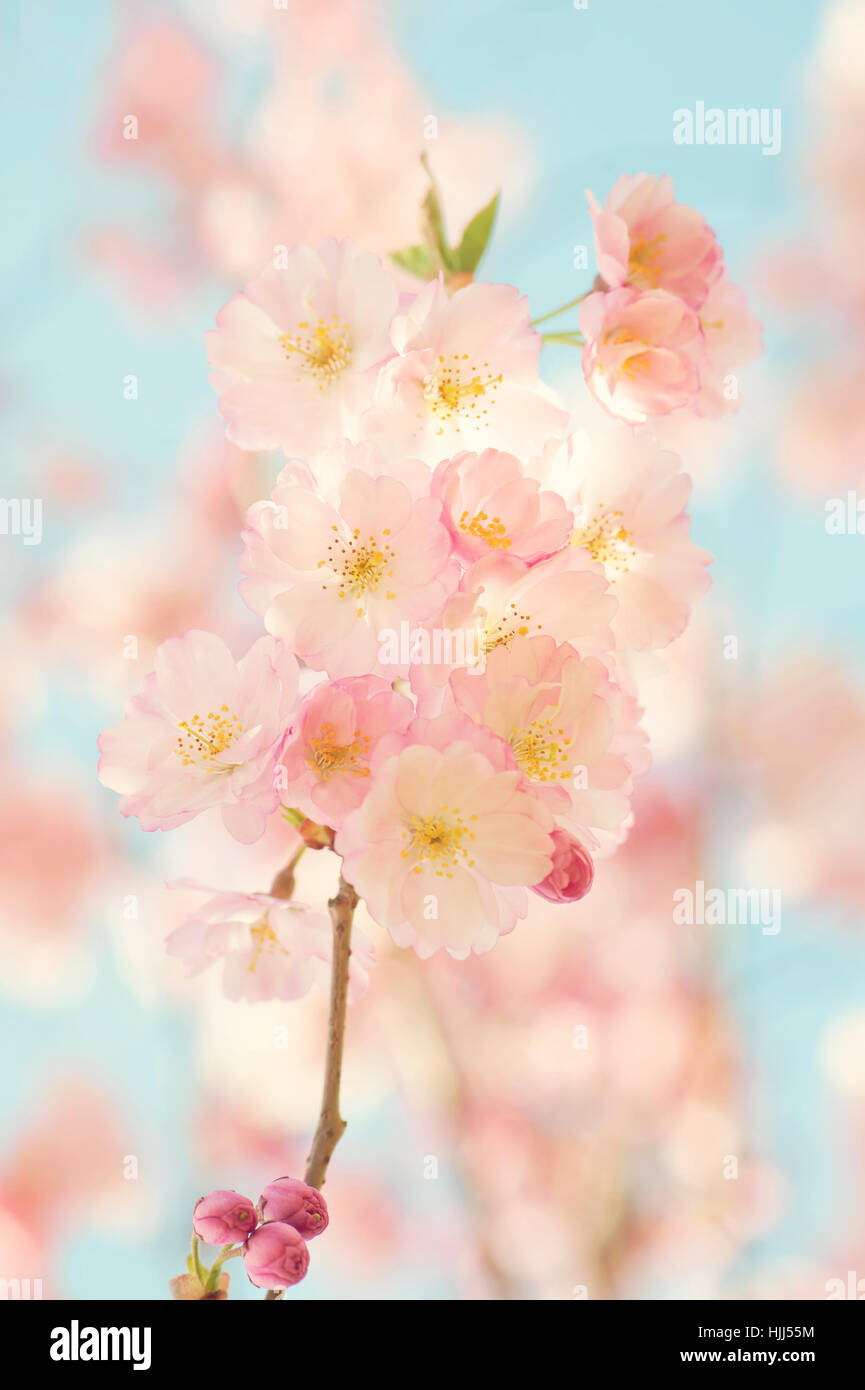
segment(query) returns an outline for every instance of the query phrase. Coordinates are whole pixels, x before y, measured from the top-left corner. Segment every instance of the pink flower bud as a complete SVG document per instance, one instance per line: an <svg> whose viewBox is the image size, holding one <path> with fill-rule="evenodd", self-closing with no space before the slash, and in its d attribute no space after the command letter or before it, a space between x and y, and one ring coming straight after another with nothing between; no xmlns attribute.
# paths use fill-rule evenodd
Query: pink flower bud
<svg viewBox="0 0 865 1390"><path fill-rule="evenodd" d="M298 1283L307 1273L309 1258L308 1248L303 1238L293 1226L281 1221L272 1221L260 1225L247 1242L243 1254L244 1263L248 1277L254 1285L264 1288L284 1288Z"/></svg>
<svg viewBox="0 0 865 1390"><path fill-rule="evenodd" d="M261 1198L261 1209L265 1221L286 1222L292 1226L307 1240L326 1230L329 1219L325 1200L319 1191L300 1180L282 1176L265 1188Z"/></svg>
<svg viewBox="0 0 865 1390"><path fill-rule="evenodd" d="M193 1229L200 1239L211 1245L222 1245L244 1241L257 1224L257 1215L252 1201L233 1190L216 1190L197 1201L193 1215Z"/></svg>
<svg viewBox="0 0 865 1390"><path fill-rule="evenodd" d="M554 845L553 866L547 877L533 887L533 891L549 901L561 903L578 901L588 893L593 883L594 869L592 858L582 844L570 833L557 828L553 830L551 836Z"/></svg>

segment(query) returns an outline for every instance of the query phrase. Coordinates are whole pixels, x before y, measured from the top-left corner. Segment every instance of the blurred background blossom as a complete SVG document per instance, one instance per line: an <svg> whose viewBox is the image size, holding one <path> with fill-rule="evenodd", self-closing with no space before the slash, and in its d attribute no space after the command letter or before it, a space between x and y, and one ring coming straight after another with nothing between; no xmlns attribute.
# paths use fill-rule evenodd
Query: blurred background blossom
<svg viewBox="0 0 865 1390"><path fill-rule="evenodd" d="M0 1278L42 1278L45 1296L161 1298L184 1257L190 1208L212 1186L256 1191L276 1173L300 1171L318 1106L327 1004L315 992L294 1005L231 1005L209 975L187 980L162 945L190 904L163 884L182 875L238 890L263 890L297 843L287 824L247 849L198 825L152 838L117 817L113 797L95 784L95 736L147 670L157 643L192 626L216 629L239 651L259 630L234 588L244 509L268 491L279 461L226 443L207 381L203 336L222 302L281 245L345 235L381 255L415 240L427 153L455 230L501 186L503 210L485 273L528 291L536 315L588 285L574 252L592 239L583 188L607 189L620 173L671 172L680 198L703 211L766 327L764 361L749 373L743 410L729 422L673 424L665 439L694 475L692 536L716 555L713 588L684 637L639 665L656 763L636 796L636 828L584 901L564 908L536 900L529 920L482 958L420 962L358 913L380 956L369 993L350 1010L343 1111L350 1123L326 1184L332 1224L296 1297L467 1298L825 1298L827 1281L865 1270L865 1225L860 1176L865 1145L865 882L860 845L865 808L865 664L861 658L863 537L826 532L826 502L862 485L865 180L865 0L725 7L600 5L328 0L158 0L138 5L98 0L82 12L37 1L4 10L11 188L0 386L4 494L43 498L43 544L2 537L4 660L0 669L0 1008ZM695 103L782 108L782 153L674 145L672 110ZM780 889L783 930L675 924L672 894L694 883ZM589 427L600 422L568 348L548 347L544 370ZM337 861L328 851L306 855L298 874L305 899L321 904L334 889ZM237 1279L231 1296L259 1296Z"/></svg>

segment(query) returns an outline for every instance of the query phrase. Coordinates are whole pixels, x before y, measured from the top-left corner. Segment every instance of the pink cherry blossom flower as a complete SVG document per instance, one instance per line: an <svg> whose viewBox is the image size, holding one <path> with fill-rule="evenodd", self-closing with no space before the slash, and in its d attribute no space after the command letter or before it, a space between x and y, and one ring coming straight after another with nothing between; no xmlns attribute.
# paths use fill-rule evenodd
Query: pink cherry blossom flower
<svg viewBox="0 0 865 1390"><path fill-rule="evenodd" d="M380 671L379 654L383 633L395 631L402 620L424 620L441 608L457 577L449 567L452 538L440 519L441 502L429 496L414 501L404 483L385 475L374 477L353 469L341 484L338 510L304 486L278 480L270 501L257 504L250 509L241 568L247 578L240 585L243 598L254 611L263 615L268 630L284 639L303 661L335 678Z"/></svg>
<svg viewBox="0 0 865 1390"><path fill-rule="evenodd" d="M172 829L217 806L228 831L247 844L259 838L279 800L274 787L274 771L295 702L298 679L297 662L280 643L269 636L259 639L237 663L225 643L213 634L194 630L182 638L169 638L156 651L155 668L128 703L123 720L101 733L98 774L103 784L122 794L118 808L123 816L136 816L145 830Z"/></svg>
<svg viewBox="0 0 865 1390"><path fill-rule="evenodd" d="M285 266L269 267L221 309L215 330L207 334L209 360L229 438L244 449L282 448L288 453L305 455L353 434L361 413L372 403L379 364L393 352L388 331L399 300L396 287L375 256L356 253L350 241L326 240L316 249L301 245L286 256Z"/></svg>
<svg viewBox="0 0 865 1390"><path fill-rule="evenodd" d="M616 704L617 691L600 660L582 658L569 644L556 644L550 637L519 638L490 652L482 675L473 677L465 670L454 671L450 684L457 705L480 725L484 725L509 743L517 764L562 825L577 834L586 845L595 849L601 842L596 832L604 832L605 845L620 837L629 819L633 769L616 743L622 708Z"/></svg>
<svg viewBox="0 0 865 1390"><path fill-rule="evenodd" d="M261 1194L261 1209L264 1220L268 1222L274 1221L285 1222L294 1227L303 1238L307 1241L320 1234L327 1228L329 1217L325 1200L320 1192L303 1181L289 1177L281 1177L268 1185Z"/></svg>
<svg viewBox="0 0 865 1390"><path fill-rule="evenodd" d="M464 287L449 297L440 278L423 289L405 314L394 319L393 338L399 354L384 365L379 379L376 403L363 423L364 432L395 454L419 458L433 465L463 450L494 448L529 457L540 451L548 434L565 432L569 416L560 399L538 379L541 336L529 326L528 302L511 286L477 282Z"/></svg>
<svg viewBox="0 0 865 1390"><path fill-rule="evenodd" d="M464 453L439 463L433 478L432 490L444 503L444 519L452 534L456 553L468 565L494 551L502 551L530 562L549 556L568 542L572 519L558 493L540 490L538 482L527 474L519 460L512 455L489 449L480 454Z"/></svg>
<svg viewBox="0 0 865 1390"><path fill-rule="evenodd" d="M661 450L651 438L618 425L576 442L568 473L577 486L568 501L576 519L570 543L588 553L603 569L619 605L611 624L619 646L641 650L664 647L685 630L694 602L709 589L711 556L689 539L689 519L685 511L691 491L691 479L681 471L679 457Z"/></svg>
<svg viewBox="0 0 865 1390"><path fill-rule="evenodd" d="M558 641L569 640L581 653L605 654L616 645L610 625L617 606L601 567L585 552L574 546L566 549L533 565L505 553L491 553L465 573L458 592L451 597L428 630L427 640L416 643L422 659L412 661L408 676L422 712L431 716L439 710L442 692L455 668L468 668L473 674L483 670L488 653L520 636L545 633Z"/></svg>
<svg viewBox="0 0 865 1390"><path fill-rule="evenodd" d="M211 1245L233 1244L245 1240L257 1224L258 1220L254 1203L234 1190L215 1190L197 1201L193 1214L193 1229L200 1239Z"/></svg>
<svg viewBox="0 0 865 1390"><path fill-rule="evenodd" d="M580 308L580 326L585 338L582 363L586 384L599 403L611 413L631 423L642 423L650 416L659 415L694 404L700 387L699 362L704 346L699 316L682 300L662 290L644 291L627 288L591 294Z"/></svg>
<svg viewBox="0 0 865 1390"><path fill-rule="evenodd" d="M405 732L414 715L413 703L381 677L366 676L316 685L302 701L283 752L276 780L284 801L306 813L313 820L337 828L348 813L360 804L370 787L371 761L383 735Z"/></svg>
<svg viewBox="0 0 865 1390"><path fill-rule="evenodd" d="M169 955L183 959L194 976L221 960L223 967L222 985L226 997L233 1001L259 1002L276 999L291 1001L304 996L314 984L327 992L332 954L332 933L328 915L296 901L277 898L265 893L220 892L202 885L180 880L174 887L195 889L210 895L190 918L168 935L166 946ZM356 927L353 933L349 997L356 1000L365 990L368 982L367 970L374 962L372 947L362 930Z"/></svg>
<svg viewBox="0 0 865 1390"><path fill-rule="evenodd" d="M551 902L566 903L580 901L591 889L594 877L594 866L591 856L583 845L572 835L561 829L557 828L552 831L553 849L553 867L549 875L531 890Z"/></svg>
<svg viewBox="0 0 865 1390"><path fill-rule="evenodd" d="M365 900L373 918L388 929L398 945L412 946L423 959L443 947L458 960L490 949L528 910L524 886L541 881L552 869L551 819L538 799L525 791L520 771L497 771L492 761L468 742L456 741L443 751L428 745L412 745L382 763L365 803L348 817L336 837L336 850L344 856L344 873Z"/></svg>
<svg viewBox="0 0 865 1390"><path fill-rule="evenodd" d="M246 1243L243 1254L243 1260L247 1276L254 1285L263 1288L280 1288L289 1287L301 1281L307 1273L309 1262L309 1252L305 1240L292 1225L280 1220L261 1224Z"/></svg>
<svg viewBox="0 0 865 1390"><path fill-rule="evenodd" d="M612 646L610 625L616 611L616 601L601 568L577 548L569 548L533 565L509 555L491 555L477 562L467 573L461 587L467 593L477 595L475 610L482 625L483 651L488 653L498 647L507 645L516 637L545 633L559 641L567 639L582 652L602 653Z"/></svg>
<svg viewBox="0 0 865 1390"><path fill-rule="evenodd" d="M601 209L591 192L587 194L594 228L596 253L599 273L609 288L661 289L681 297L693 308L699 308L722 271L722 250L700 212L674 200L671 176L658 177L640 174L633 176L624 175L616 182Z"/></svg>
<svg viewBox="0 0 865 1390"><path fill-rule="evenodd" d="M754 360L762 353L761 325L749 312L744 291L724 277L714 284L699 312L700 322L704 337L704 351L700 364L701 387L694 406L697 413L706 416L715 416L737 410L740 399L737 376L731 371Z"/></svg>

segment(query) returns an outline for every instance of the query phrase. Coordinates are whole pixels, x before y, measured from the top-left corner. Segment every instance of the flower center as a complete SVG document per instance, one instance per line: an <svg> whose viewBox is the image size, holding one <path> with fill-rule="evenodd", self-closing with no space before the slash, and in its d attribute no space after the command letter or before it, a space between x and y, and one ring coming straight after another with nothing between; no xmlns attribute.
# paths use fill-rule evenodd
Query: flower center
<svg viewBox="0 0 865 1390"><path fill-rule="evenodd" d="M593 560L618 573L627 573L630 567L630 562L636 558L636 550L633 543L633 533L622 525L622 511L618 509L607 511L605 505L601 502L595 514L585 526L575 528L570 542L588 551Z"/></svg>
<svg viewBox="0 0 865 1390"><path fill-rule="evenodd" d="M387 541L370 535L365 542L361 540L359 530L355 529L350 538L336 536L328 547L326 558L318 562L318 569L327 568L334 574L339 598L353 597L359 599L369 593L376 593L384 580L392 577L393 573L391 566L395 557L395 552ZM386 589L385 598L394 599L394 592ZM390 536L390 529L385 529L381 536ZM362 606L358 606L357 613L360 617L363 612ZM322 583L322 588L327 590L327 583Z"/></svg>
<svg viewBox="0 0 865 1390"><path fill-rule="evenodd" d="M472 518L466 509L460 517L459 526L463 533L474 536L486 542L493 549L508 549L512 544L511 539L507 536L505 525L498 516L490 518L484 510L476 512Z"/></svg>
<svg viewBox="0 0 865 1390"><path fill-rule="evenodd" d="M187 720L177 722L177 727L180 731L175 744L175 752L180 758L183 766L203 766L206 770L219 771L230 771L233 765L220 763L215 768L211 766L218 755L231 746L244 730L237 716L231 713L227 705L221 705L219 713L211 711L205 717L195 713Z"/></svg>
<svg viewBox="0 0 865 1390"><path fill-rule="evenodd" d="M338 745L333 725L322 725L317 734L310 739L310 750L307 760L308 764L322 781L328 781L332 775L345 772L358 777L369 777L370 770L366 763L370 749L370 737L355 729L352 744Z"/></svg>
<svg viewBox="0 0 865 1390"><path fill-rule="evenodd" d="M485 654L500 646L507 646L517 637L524 637L530 635L532 621L530 613L523 614L519 611L515 602L511 601L503 615L495 622L488 616L481 637L482 648ZM542 631L542 623L535 624L537 631Z"/></svg>
<svg viewBox="0 0 865 1390"><path fill-rule="evenodd" d="M650 348L642 338L627 329L620 329L615 332L611 331L603 334L603 340L606 345L619 346L634 344L635 348L619 363L613 375L617 372L626 378L633 379L639 371L648 371L651 364ZM599 361L596 365L596 370L603 375L605 365Z"/></svg>
<svg viewBox="0 0 865 1390"><path fill-rule="evenodd" d="M248 968L251 973L255 972L262 955L280 952L287 956L291 953L279 941L270 926L267 914L249 928L253 946L253 954Z"/></svg>
<svg viewBox="0 0 865 1390"><path fill-rule="evenodd" d="M474 833L461 815L458 808L443 806L435 814L425 817L412 815L401 837L409 842L401 851L401 858L414 858L413 872L420 873L424 863L430 863L437 876L453 878L452 870L463 861L468 868L474 867L474 860L470 858L470 843L475 837ZM471 815L468 820L477 820L477 815Z"/></svg>
<svg viewBox="0 0 865 1390"><path fill-rule="evenodd" d="M662 233L649 240L638 235L631 244L629 257L628 276L630 283L641 288L657 288L662 277L661 248L666 239L666 235Z"/></svg>
<svg viewBox="0 0 865 1390"><path fill-rule="evenodd" d="M488 405L502 379L502 374L493 375L488 371L489 363L485 362L479 367L469 361L469 354L452 354L448 357L439 355L436 368L424 381L424 395L432 410L443 422L438 432L443 433L443 423L461 419L470 419L473 424L488 426ZM460 429L457 422L456 431Z"/></svg>
<svg viewBox="0 0 865 1390"><path fill-rule="evenodd" d="M279 342L289 360L296 359L318 383L318 389L322 390L334 380L351 362L351 346L349 326L335 314L329 320L319 319L313 328L308 321L299 322L296 334L285 334L280 337Z"/></svg>
<svg viewBox="0 0 865 1390"><path fill-rule="evenodd" d="M554 727L551 719L534 721L524 729L514 728L511 732L509 742L517 762L526 775L542 782L569 778L572 774L568 764L571 756L568 750L572 740L566 736L566 729Z"/></svg>

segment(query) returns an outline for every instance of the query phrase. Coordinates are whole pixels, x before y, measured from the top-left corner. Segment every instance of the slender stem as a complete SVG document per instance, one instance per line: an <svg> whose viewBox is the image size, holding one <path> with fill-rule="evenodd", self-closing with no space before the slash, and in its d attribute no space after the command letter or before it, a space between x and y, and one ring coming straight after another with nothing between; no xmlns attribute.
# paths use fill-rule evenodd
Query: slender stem
<svg viewBox="0 0 865 1390"><path fill-rule="evenodd" d="M575 330L566 332L542 334L542 341L545 343L558 343L578 347L584 345L584 339L581 333Z"/></svg>
<svg viewBox="0 0 865 1390"><path fill-rule="evenodd" d="M269 891L271 896L286 900L290 900L293 896L295 885L294 869L305 851L306 847L303 843L298 849L287 865L276 874Z"/></svg>
<svg viewBox="0 0 865 1390"><path fill-rule="evenodd" d="M205 1294L209 1295L214 1293L218 1288L222 1274L222 1265L228 1260L242 1256L244 1246L233 1247L226 1245L211 1267L204 1286Z"/></svg>
<svg viewBox="0 0 865 1390"><path fill-rule="evenodd" d="M327 1049L320 1116L307 1163L305 1181L312 1187L321 1188L334 1150L347 1126L340 1114L340 1088L347 1004L353 915L359 899L354 888L340 875L338 892L328 903L333 930L333 951ZM281 1299L286 1291L279 1289L268 1290L266 1299L270 1301Z"/></svg>
<svg viewBox="0 0 865 1390"><path fill-rule="evenodd" d="M333 955L327 1052L320 1118L306 1167L305 1182L318 1189L322 1186L333 1151L347 1126L339 1113L339 1097L347 1004L353 915L358 901L354 888L340 876L337 895L328 903L333 927Z"/></svg>
<svg viewBox="0 0 865 1390"><path fill-rule="evenodd" d="M242 1256L244 1250L243 1246L239 1245L219 1257L215 1263L220 1265L229 1260L235 1258Z"/></svg>
<svg viewBox="0 0 865 1390"><path fill-rule="evenodd" d="M192 1252L192 1258L195 1272L202 1286L206 1285L207 1277L207 1272L201 1263L198 1237L193 1233L191 1248Z"/></svg>
<svg viewBox="0 0 865 1390"><path fill-rule="evenodd" d="M557 308L537 318L531 320L530 327L536 327L552 318L557 316L569 309L577 306L585 300L592 291L590 289L580 296Z"/></svg>

